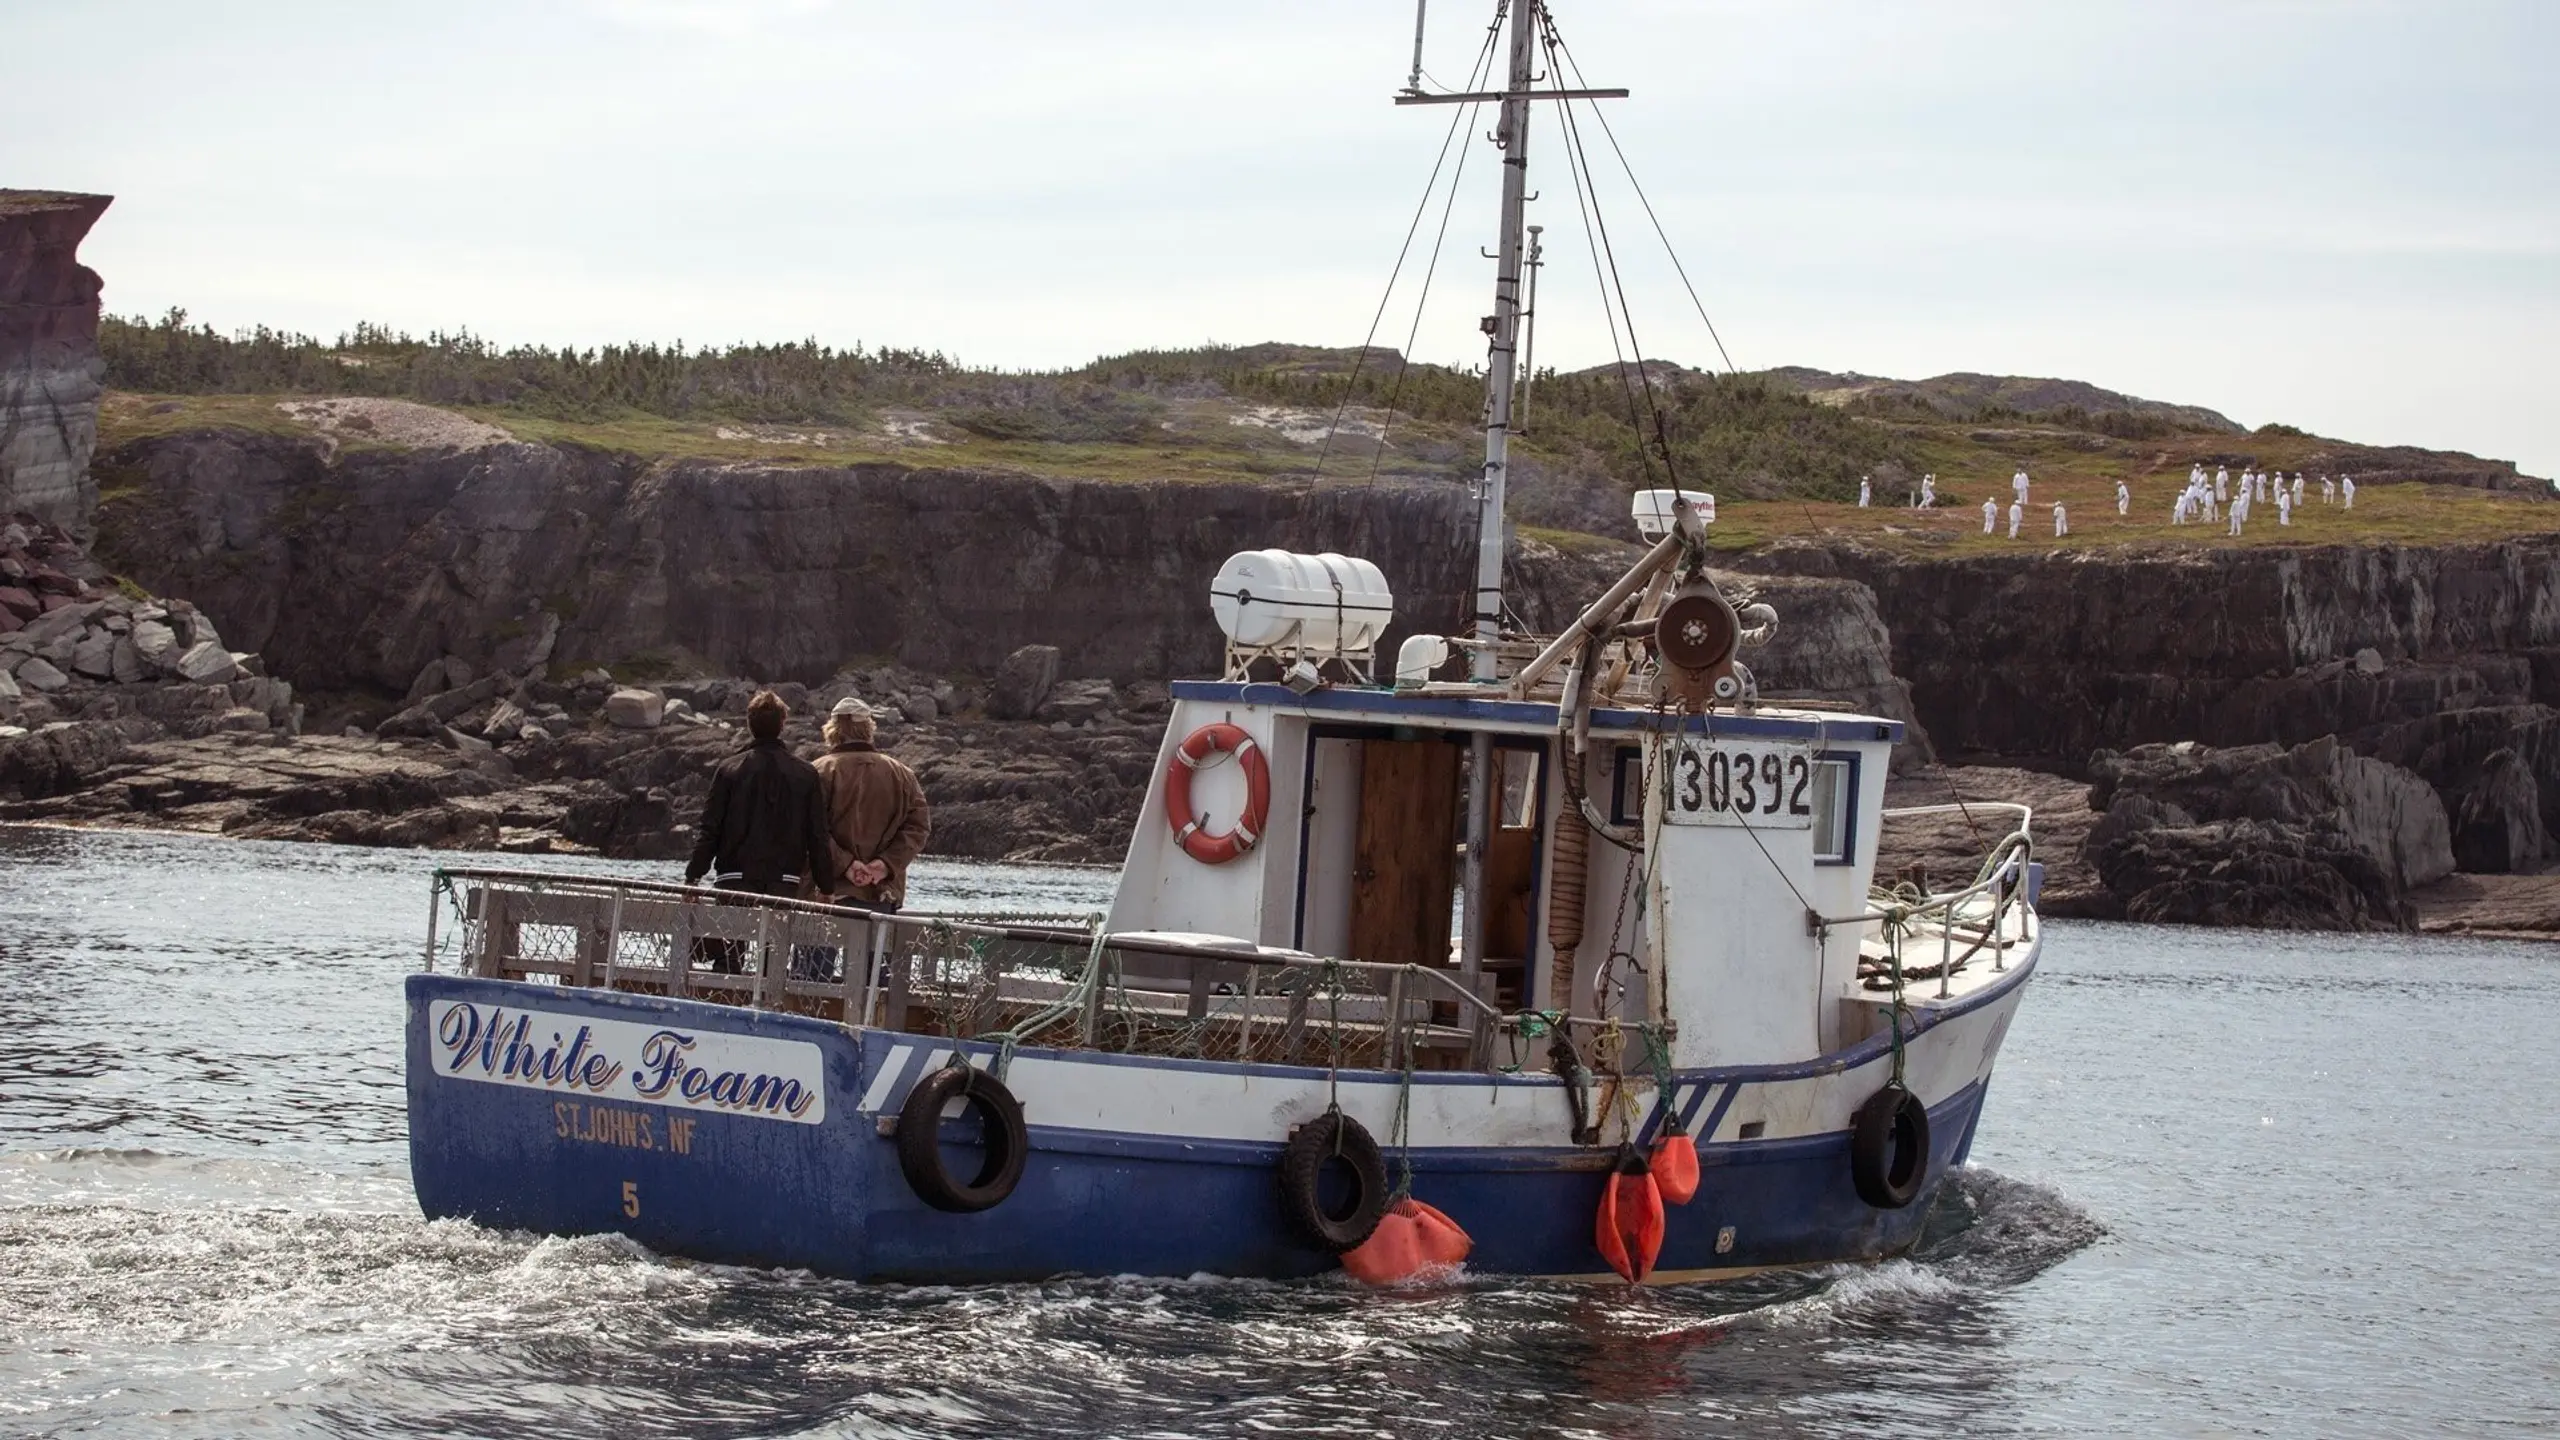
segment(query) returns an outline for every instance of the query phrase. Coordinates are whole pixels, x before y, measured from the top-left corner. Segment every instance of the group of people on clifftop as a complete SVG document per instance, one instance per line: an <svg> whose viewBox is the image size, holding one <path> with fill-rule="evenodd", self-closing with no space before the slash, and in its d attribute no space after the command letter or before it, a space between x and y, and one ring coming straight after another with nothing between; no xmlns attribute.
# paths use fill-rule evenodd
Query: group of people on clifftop
<svg viewBox="0 0 2560 1440"><path fill-rule="evenodd" d="M876 748L876 714L863 700L850 696L836 702L823 727L826 750L813 763L792 753L781 738L789 709L779 696L767 689L753 696L746 711L751 742L716 768L684 879L691 886L709 876L715 889L759 895L791 897L894 913L904 902L908 869L931 835L929 808L919 780L907 764Z"/></svg>
<svg viewBox="0 0 2560 1440"><path fill-rule="evenodd" d="M2171 524L2212 523L2226 514L2230 536L2242 536L2252 505L2275 504L2278 525L2291 526L2293 512L2305 503L2307 481L2299 470L2288 480L2281 472L2263 473L2244 468L2235 495L2228 467L2218 469L2209 482L2200 463L2192 467L2188 483L2173 503ZM2013 540L2020 536L2028 506L2031 484L2028 472L2022 467L2011 478L2012 499L2006 510L2006 534ZM2353 508L2356 486L2351 476L2320 477L2321 503ZM1910 497L1911 509L1937 508L1936 476L1925 473ZM1998 534L2003 512L1995 495L1982 501L1983 534ZM2050 505L2054 537L2070 535L2066 504L2058 500ZM2115 512L2121 517L2128 515L2133 501L2129 483L2119 478L2115 485ZM1861 477L1857 506L1868 509L1873 503L1873 477Z"/></svg>
<svg viewBox="0 0 2560 1440"><path fill-rule="evenodd" d="M2218 468L2208 483L2202 464L2192 466L2188 483L2173 505L2171 524L2215 523L2218 516L2226 518L2230 536L2241 536L2253 507L2273 501L2279 526L2291 526L2293 513L2304 505L2307 493L2305 476L2298 470L2289 480L2279 471L2271 475L2243 468L2235 492L2228 468ZM2353 509L2356 487L2352 477L2320 477L2321 504L2343 503L2343 508Z"/></svg>

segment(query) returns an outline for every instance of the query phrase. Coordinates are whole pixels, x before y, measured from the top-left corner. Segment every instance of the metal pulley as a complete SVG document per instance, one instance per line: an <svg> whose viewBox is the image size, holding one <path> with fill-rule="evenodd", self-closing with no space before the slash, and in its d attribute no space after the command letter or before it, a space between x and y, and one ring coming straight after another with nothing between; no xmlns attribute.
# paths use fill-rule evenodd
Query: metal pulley
<svg viewBox="0 0 2560 1440"><path fill-rule="evenodd" d="M1660 664L1660 676L1664 694L1700 707L1716 701L1730 702L1738 692L1732 669L1743 629L1734 609L1712 582L1699 580L1682 587L1662 607L1651 640Z"/></svg>

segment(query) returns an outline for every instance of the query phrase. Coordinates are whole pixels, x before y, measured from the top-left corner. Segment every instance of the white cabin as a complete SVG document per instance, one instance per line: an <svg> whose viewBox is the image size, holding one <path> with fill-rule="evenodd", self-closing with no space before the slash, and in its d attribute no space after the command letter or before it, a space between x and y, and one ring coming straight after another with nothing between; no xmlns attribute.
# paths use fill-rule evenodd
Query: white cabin
<svg viewBox="0 0 2560 1440"><path fill-rule="evenodd" d="M1476 735L1489 736L1495 761L1484 942L1476 989L1500 1007L1668 1022L1682 1066L1780 1064L1811 1059L1867 1034L1866 1009L1825 1000L1854 993L1862 925L1825 930L1812 916L1858 914L1867 904L1889 757L1903 727L1889 718L1768 707L1707 713L1599 708L1590 713L1581 780L1597 816L1648 840L1656 865L1591 832L1578 866L1559 870L1559 822L1585 824L1560 774L1558 703L1503 698L1500 687L1331 685L1301 693L1280 683L1229 680L1175 684L1175 708L1108 923L1113 932L1181 932L1340 959L1461 968L1454 940L1468 764ZM1184 737L1218 722L1240 727L1259 746L1270 770L1266 835L1237 859L1208 865L1185 851L1166 812L1166 790ZM1206 832L1229 831L1245 807L1244 767L1229 761L1191 771L1192 807ZM1571 965L1571 994L1553 984L1560 961Z"/></svg>

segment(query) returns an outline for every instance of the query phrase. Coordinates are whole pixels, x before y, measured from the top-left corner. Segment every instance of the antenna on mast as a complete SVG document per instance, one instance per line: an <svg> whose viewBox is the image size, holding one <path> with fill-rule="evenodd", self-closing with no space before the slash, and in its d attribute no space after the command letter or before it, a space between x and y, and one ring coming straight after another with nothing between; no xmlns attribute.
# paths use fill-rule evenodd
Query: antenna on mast
<svg viewBox="0 0 2560 1440"><path fill-rule="evenodd" d="M1428 0L1417 0L1416 21L1412 67L1404 93L1412 96L1424 93L1421 88L1424 39L1424 24Z"/></svg>
<svg viewBox="0 0 2560 1440"><path fill-rule="evenodd" d="M1527 271L1526 298L1521 314L1523 333L1523 357L1514 408L1513 432L1522 435L1527 435L1529 405L1534 378L1534 339L1539 271L1543 265L1541 236L1544 226L1532 224L1527 226L1527 254L1524 262Z"/></svg>

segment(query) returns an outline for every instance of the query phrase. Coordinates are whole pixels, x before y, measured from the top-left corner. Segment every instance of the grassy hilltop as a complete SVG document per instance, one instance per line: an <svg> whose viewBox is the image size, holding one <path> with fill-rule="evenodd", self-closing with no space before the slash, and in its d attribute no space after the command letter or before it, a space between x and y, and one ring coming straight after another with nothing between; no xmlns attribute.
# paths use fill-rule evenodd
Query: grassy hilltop
<svg viewBox="0 0 2560 1440"><path fill-rule="evenodd" d="M379 397L443 407L529 440L667 456L829 465L874 460L1110 480L1458 482L1475 473L1482 373L1406 362L1394 352L1272 344L1131 352L1058 373L974 370L938 353L803 344L501 349L469 334L413 337L366 325L332 343L263 329L225 336L173 312L158 322L107 318L100 329L110 394L100 417L103 444L210 423L291 432L307 426L278 402L309 397ZM1533 531L1625 536L1627 492L1672 478L1720 497L1719 539L1734 547L1823 532L1936 551L2051 545L2050 500L2070 506L2074 545L2475 539L2560 528L2547 485L2470 455L2352 445L2273 425L2249 432L2211 410L2128 397L2078 382L1958 374L1915 383L1797 369L1719 376L1656 361L1642 371L1541 372L1529 390L1526 432L1515 444L1511 515ZM2195 462L2310 471L2314 500L2288 530L2262 509L2243 542L2224 541L2218 528L2167 526L2169 500ZM2023 464L2034 475L2037 503L2016 543L1980 533L1979 503ZM2319 474L2354 472L2361 488L2353 517L2317 504ZM1923 472L1938 476L1940 512L1902 508ZM2112 501L2119 477L2134 488L2134 513L2119 522ZM1861 476L1873 477L1877 509L1853 506Z"/></svg>

